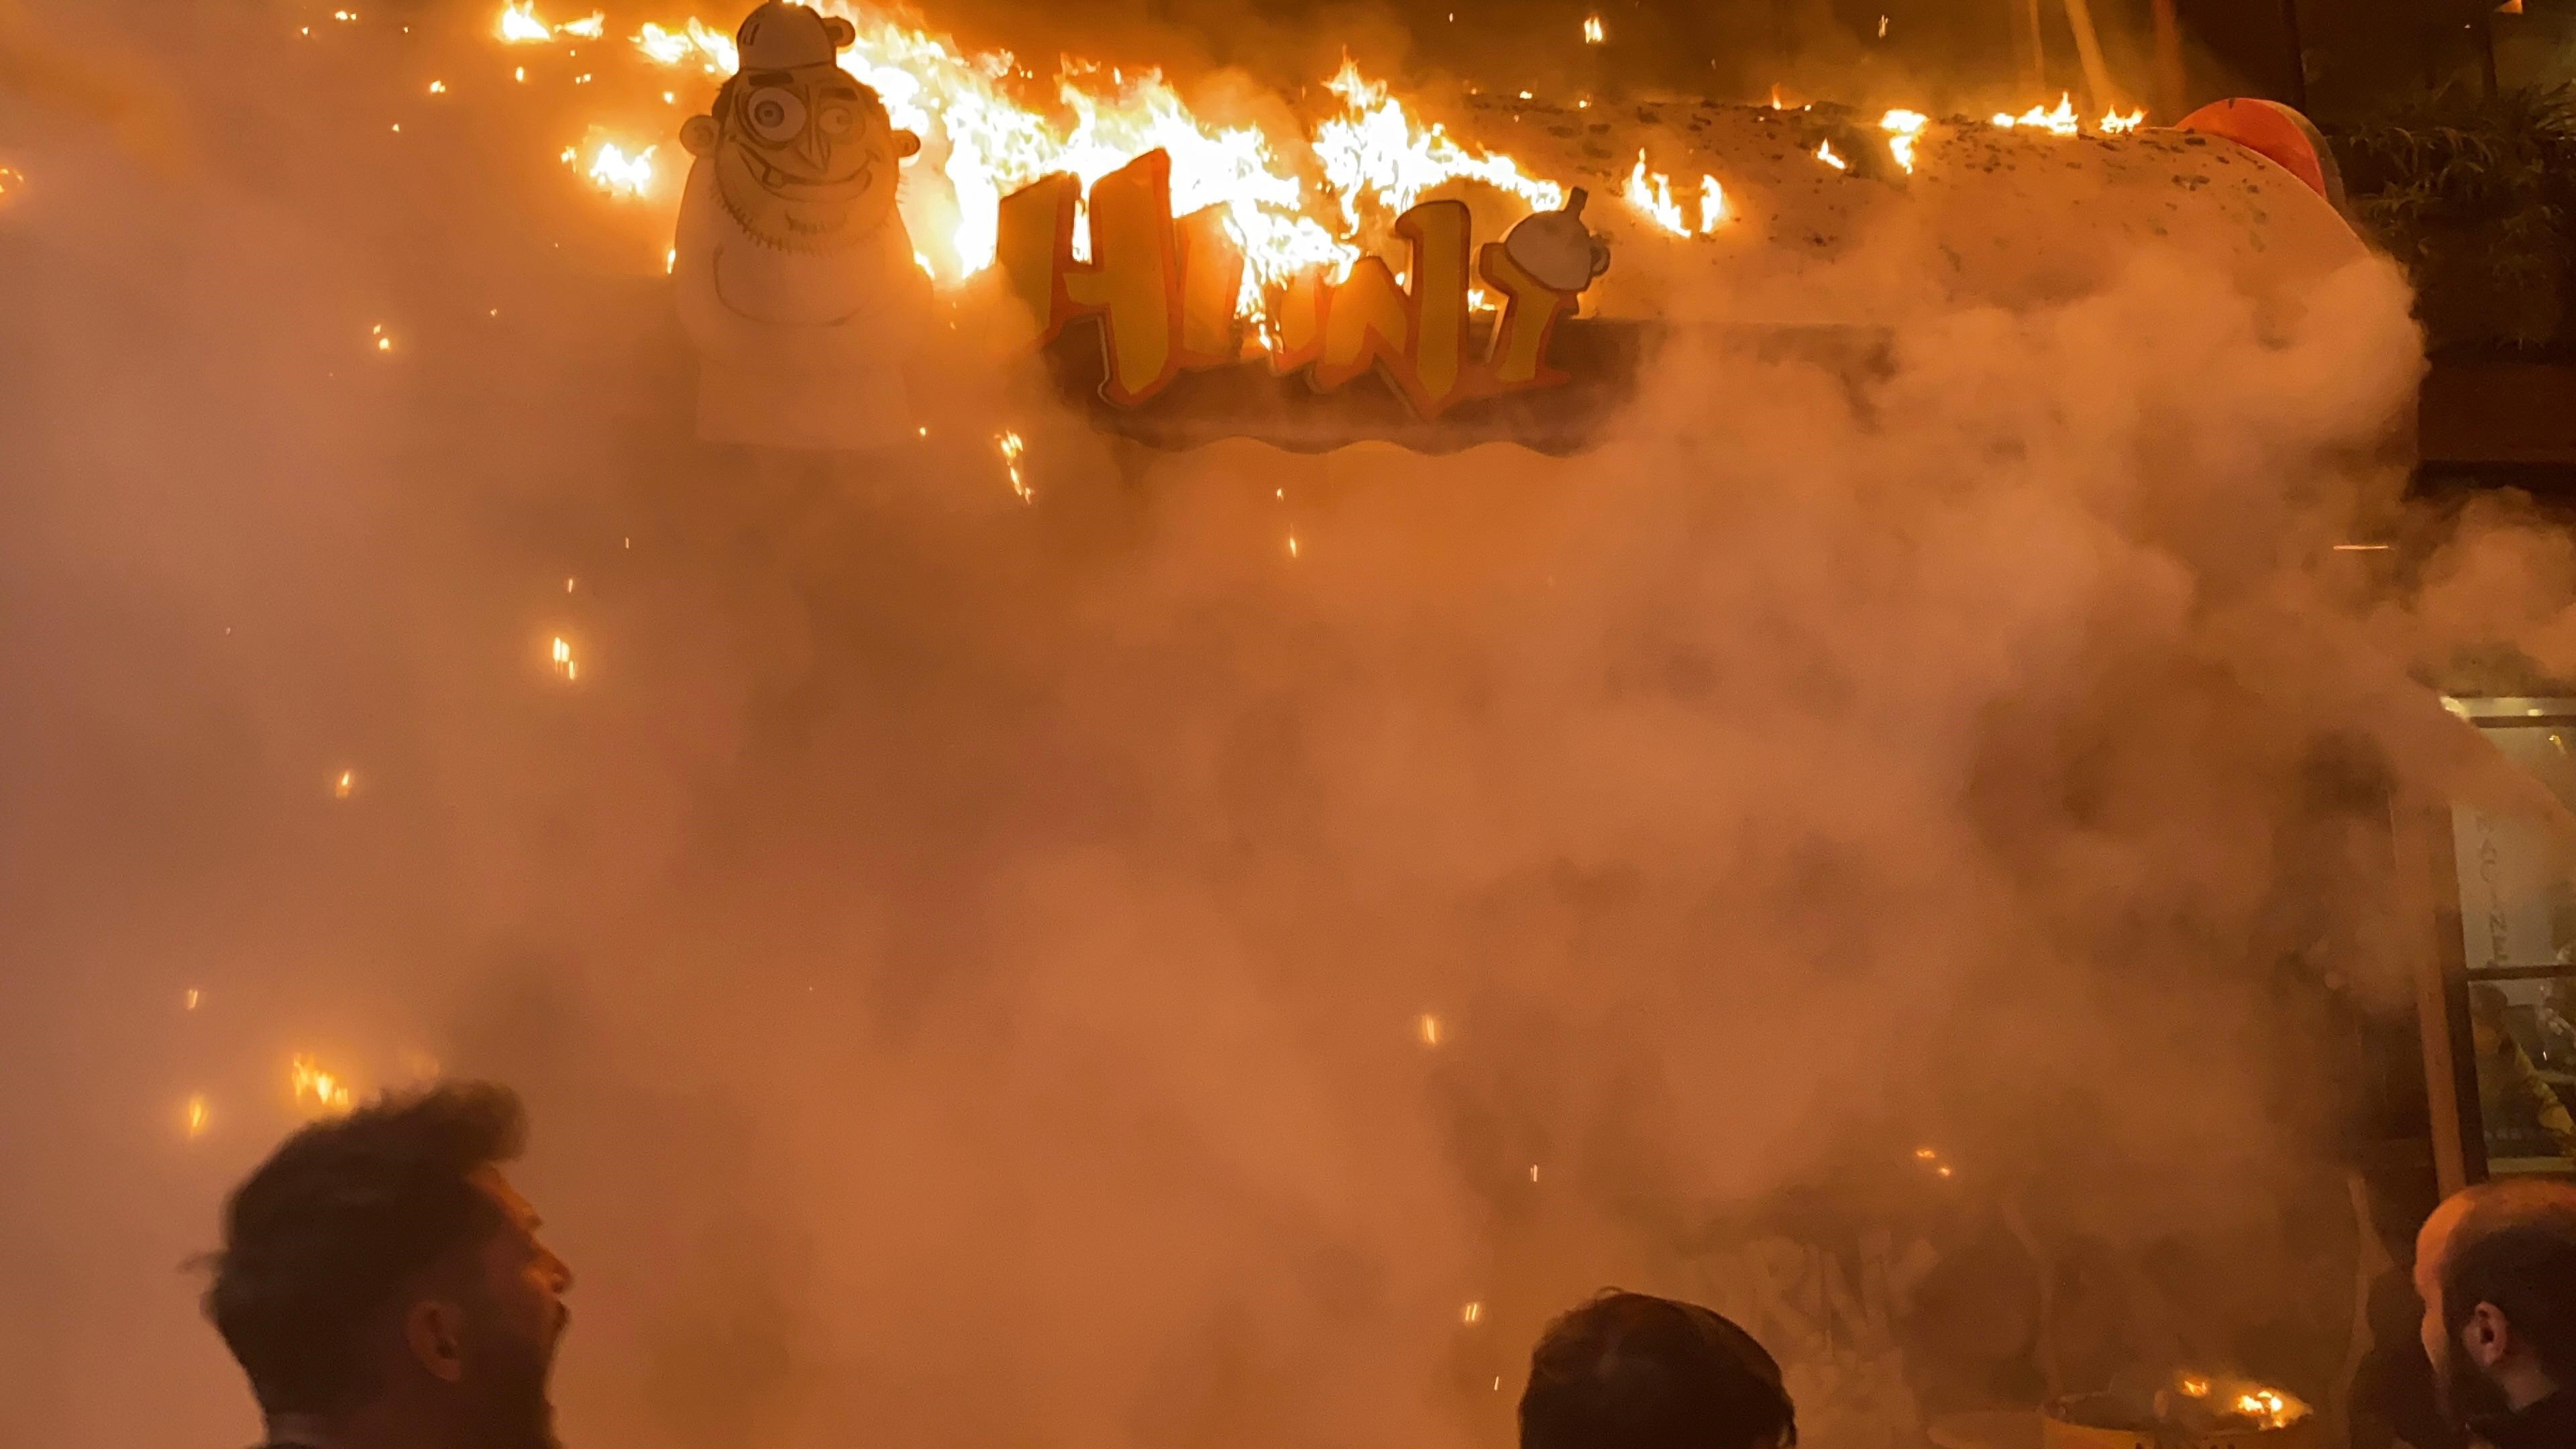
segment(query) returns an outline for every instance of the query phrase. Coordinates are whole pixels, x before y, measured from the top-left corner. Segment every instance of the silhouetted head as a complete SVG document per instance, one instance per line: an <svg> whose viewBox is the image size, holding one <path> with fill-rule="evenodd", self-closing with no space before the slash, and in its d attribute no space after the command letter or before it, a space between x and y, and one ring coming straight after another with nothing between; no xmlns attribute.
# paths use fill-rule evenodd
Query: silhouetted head
<svg viewBox="0 0 2576 1449"><path fill-rule="evenodd" d="M2418 1238L2415 1284L2426 1305L2421 1332L2445 1408L2458 1420L2524 1407L2562 1388L2576 1388L2576 1185L2519 1178L2472 1187L2443 1202L2427 1220Z"/></svg>
<svg viewBox="0 0 2576 1449"><path fill-rule="evenodd" d="M1614 1290L1556 1319L1538 1341L1519 1408L1521 1449L1781 1449L1796 1444L1795 1410L1773 1356L1736 1324L1703 1306Z"/></svg>
<svg viewBox="0 0 2576 1449"><path fill-rule="evenodd" d="M567 1314L560 1299L572 1281L568 1267L536 1239L537 1216L499 1170L521 1149L526 1123L520 1101L505 1086L461 1082L382 1099L343 1118L314 1123L291 1136L230 1198L205 1308L245 1371L269 1423L313 1427L332 1442L362 1445L381 1436L375 1426L396 1422L430 1442L484 1449L550 1449L554 1442L546 1382Z"/></svg>

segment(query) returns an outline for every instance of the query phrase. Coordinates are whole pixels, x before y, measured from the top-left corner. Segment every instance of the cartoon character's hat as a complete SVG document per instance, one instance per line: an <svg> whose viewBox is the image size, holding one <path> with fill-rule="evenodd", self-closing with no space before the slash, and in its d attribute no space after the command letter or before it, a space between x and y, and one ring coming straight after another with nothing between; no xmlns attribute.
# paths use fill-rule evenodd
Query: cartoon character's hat
<svg viewBox="0 0 2576 1449"><path fill-rule="evenodd" d="M855 26L846 18L824 16L806 6L782 0L768 0L746 18L737 33L740 70L783 70L809 66L834 64L837 51L855 41Z"/></svg>

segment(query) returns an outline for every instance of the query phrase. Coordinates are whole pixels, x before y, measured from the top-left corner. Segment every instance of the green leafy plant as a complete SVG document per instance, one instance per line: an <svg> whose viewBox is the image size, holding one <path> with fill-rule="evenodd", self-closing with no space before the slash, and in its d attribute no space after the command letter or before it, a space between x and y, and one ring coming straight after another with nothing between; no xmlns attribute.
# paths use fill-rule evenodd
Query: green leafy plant
<svg viewBox="0 0 2576 1449"><path fill-rule="evenodd" d="M2576 93L2564 85L2508 91L2491 98L2454 90L2411 100L2330 133L2357 219L2410 271L2419 289L2419 313L2434 349L2561 350L2572 344L2569 300L2576 277Z"/></svg>

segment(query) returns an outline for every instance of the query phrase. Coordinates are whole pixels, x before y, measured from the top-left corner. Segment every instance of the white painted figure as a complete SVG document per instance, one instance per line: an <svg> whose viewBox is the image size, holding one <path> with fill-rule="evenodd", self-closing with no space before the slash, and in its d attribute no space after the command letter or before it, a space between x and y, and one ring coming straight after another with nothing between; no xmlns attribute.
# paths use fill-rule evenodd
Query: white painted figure
<svg viewBox="0 0 2576 1449"><path fill-rule="evenodd" d="M673 273L682 326L701 356L698 432L707 441L801 450L860 451L894 446L914 433L905 369L930 323L929 286L896 208L901 162L921 149L917 135L894 128L878 94L838 67L835 56L856 37L850 21L774 0L751 13L737 33L741 67L719 92L710 114L690 119L680 136L694 158L678 222Z"/></svg>

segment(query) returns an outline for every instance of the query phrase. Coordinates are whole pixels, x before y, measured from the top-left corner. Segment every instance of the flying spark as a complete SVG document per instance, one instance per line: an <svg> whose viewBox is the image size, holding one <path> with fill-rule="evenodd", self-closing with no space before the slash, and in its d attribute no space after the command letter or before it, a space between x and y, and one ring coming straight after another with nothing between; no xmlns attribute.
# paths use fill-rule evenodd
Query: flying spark
<svg viewBox="0 0 2576 1449"><path fill-rule="evenodd" d="M1595 14L1587 17L1583 22L1582 31L1585 43L1596 45L1603 44L1605 37L1603 23L1599 15Z"/></svg>
<svg viewBox="0 0 2576 1449"><path fill-rule="evenodd" d="M1021 436L1014 431L1005 431L996 438L997 448L1004 462L1011 486L1015 494L1025 503L1033 502L1033 493L1025 481L1021 464L1025 446Z"/></svg>

